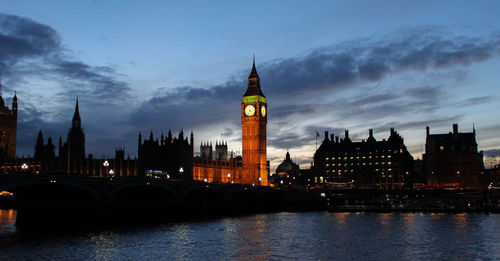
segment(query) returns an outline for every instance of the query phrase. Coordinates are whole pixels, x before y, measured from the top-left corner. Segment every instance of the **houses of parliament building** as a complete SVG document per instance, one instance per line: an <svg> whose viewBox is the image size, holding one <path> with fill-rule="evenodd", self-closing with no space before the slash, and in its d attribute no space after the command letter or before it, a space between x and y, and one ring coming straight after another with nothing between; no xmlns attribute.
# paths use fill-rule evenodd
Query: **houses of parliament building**
<svg viewBox="0 0 500 261"><path fill-rule="evenodd" d="M79 104L77 98L71 125L65 142L59 137L56 155L56 146L50 136L46 143L40 129L34 148L34 158L16 158L17 104L17 96L13 98L12 109L6 107L0 93L0 173L24 171L39 174L62 174L96 176L108 176L117 177L153 175L175 179L249 184L266 186L268 182L268 167L266 147L267 102L260 85L260 79L256 69L254 60L252 69L248 79L248 85L241 102L242 146L242 157L228 156L226 143L216 143L216 154L214 159L211 143L200 145L201 156L194 157L193 132L186 138L182 130L176 138L169 131L166 137L162 134L160 139L154 137L152 131L148 138L143 139L140 132L138 139L138 158L125 157L124 147L116 149L115 158L96 158L91 154L86 155L85 146L85 136L80 115Z"/></svg>

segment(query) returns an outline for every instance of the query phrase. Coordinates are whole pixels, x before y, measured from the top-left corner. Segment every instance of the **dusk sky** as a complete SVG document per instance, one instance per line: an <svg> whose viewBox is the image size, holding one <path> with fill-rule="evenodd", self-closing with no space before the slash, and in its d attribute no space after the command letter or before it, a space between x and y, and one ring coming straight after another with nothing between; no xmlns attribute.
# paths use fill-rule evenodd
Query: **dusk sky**
<svg viewBox="0 0 500 261"><path fill-rule="evenodd" d="M448 133L456 122L462 132L470 132L475 124L479 149L497 159L485 158L485 165L498 164L500 153L500 1L198 1L0 1L0 73L4 101L10 105L15 90L19 101L17 156L33 155L37 132L41 129L46 139L50 136L57 142L59 135L66 139L77 95L86 139L86 151L98 157L113 156L115 148L124 147L131 156L136 156L138 132L148 136L151 129L157 137L163 132L194 132L196 153L201 141L227 140L230 151L241 152L240 103L255 54L263 91L269 103L268 130L268 155L272 173L289 149L293 160L305 167L310 164L315 148L316 131L320 133L319 144L326 129L342 137L347 128L353 141L367 139L369 127L374 129L376 139L388 138L391 126L405 138L405 144L415 158L420 158L425 142L425 127L429 126L432 133Z"/></svg>

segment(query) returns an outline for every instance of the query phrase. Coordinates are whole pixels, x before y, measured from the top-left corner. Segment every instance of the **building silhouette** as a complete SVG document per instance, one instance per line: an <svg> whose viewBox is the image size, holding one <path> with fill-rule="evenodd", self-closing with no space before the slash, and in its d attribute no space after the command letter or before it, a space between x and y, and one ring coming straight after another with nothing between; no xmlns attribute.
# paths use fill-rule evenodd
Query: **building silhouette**
<svg viewBox="0 0 500 261"><path fill-rule="evenodd" d="M306 177L301 170L298 164L297 164L292 160L288 151L286 152L285 158L278 166L276 169L275 174L271 175L269 181L270 185L274 187L285 187L290 189L294 189L299 186L303 187L306 183L305 181Z"/></svg>
<svg viewBox="0 0 500 261"><path fill-rule="evenodd" d="M242 155L241 160L232 154L227 158L227 144L221 142L221 144L216 143L216 154L213 158L212 151L212 143L201 144L200 149L200 157L195 157L193 168L193 179L210 182L229 182L258 185L268 185L268 170L266 142L267 132L267 102L260 85L260 79L257 72L254 58L253 65L248 80L247 88L242 98L241 105L242 143Z"/></svg>
<svg viewBox="0 0 500 261"><path fill-rule="evenodd" d="M165 138L162 132L160 140L154 139L152 130L148 139L142 140L141 132L139 133L138 142L138 154L139 174L142 176L148 174L158 173L171 178L186 180L192 180L193 158L193 140L194 142L193 132L191 132L190 139L184 137L184 132L181 130L178 137L173 137L170 129L166 137Z"/></svg>
<svg viewBox="0 0 500 261"><path fill-rule="evenodd" d="M47 138L47 143L45 143L42 130L39 131L34 151L34 157L20 160L28 165L28 169L26 171L38 174L63 174L76 175L99 176L104 177L111 176L115 177L134 176L138 176L138 164L137 159L125 158L125 152L123 148L115 149L115 158L107 158L103 157L99 159L94 158L93 154L85 155L85 135L80 115L78 98L77 98L74 112L71 123L71 126L68 132L66 141L59 137L57 152L55 146L51 137Z"/></svg>
<svg viewBox="0 0 500 261"><path fill-rule="evenodd" d="M329 138L326 130L324 139L314 155L314 168L310 182L310 184L321 185L339 183L350 184L357 188L368 188L395 189L408 186L407 181L413 170L413 158L404 144L404 139L391 127L389 138L378 141L373 137L373 130L369 129L369 136L366 141L356 142L351 141L348 130L345 131L345 137L341 139L333 134Z"/></svg>
<svg viewBox="0 0 500 261"><path fill-rule="evenodd" d="M446 134L430 134L430 128L426 126L426 138L425 153L423 156L424 165L428 176L427 181L429 185L436 186L442 188L475 188L479 186L479 178L484 168L483 157L483 153L477 151L476 133L474 127L472 132L466 133L460 133L458 130L458 124L453 124L453 131Z"/></svg>
<svg viewBox="0 0 500 261"><path fill-rule="evenodd" d="M16 156L16 142L17 122L18 108L17 99L17 95L15 94L12 101L12 105L11 110L6 106L2 95L2 91L1 78L0 81L0 162L14 160Z"/></svg>

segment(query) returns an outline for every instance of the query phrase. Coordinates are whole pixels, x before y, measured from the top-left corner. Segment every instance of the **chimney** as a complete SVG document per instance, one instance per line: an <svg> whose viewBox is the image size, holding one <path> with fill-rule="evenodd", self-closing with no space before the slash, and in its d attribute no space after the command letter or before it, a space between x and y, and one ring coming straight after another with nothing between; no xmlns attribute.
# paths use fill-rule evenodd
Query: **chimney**
<svg viewBox="0 0 500 261"><path fill-rule="evenodd" d="M457 134L458 132L458 124L453 124L453 134Z"/></svg>
<svg viewBox="0 0 500 261"><path fill-rule="evenodd" d="M349 137L349 131L347 130L345 130L345 138L343 139L348 139Z"/></svg>
<svg viewBox="0 0 500 261"><path fill-rule="evenodd" d="M328 140L328 131L325 131L325 140Z"/></svg>
<svg viewBox="0 0 500 261"><path fill-rule="evenodd" d="M369 137L372 137L373 135L373 129L369 129Z"/></svg>
<svg viewBox="0 0 500 261"><path fill-rule="evenodd" d="M426 126L426 136L429 136L430 134L430 130L429 126Z"/></svg>
<svg viewBox="0 0 500 261"><path fill-rule="evenodd" d="M339 143L339 136L336 136L335 139L336 143Z"/></svg>
<svg viewBox="0 0 500 261"><path fill-rule="evenodd" d="M330 134L330 139L333 143L334 139L334 134L332 134L334 133Z"/></svg>

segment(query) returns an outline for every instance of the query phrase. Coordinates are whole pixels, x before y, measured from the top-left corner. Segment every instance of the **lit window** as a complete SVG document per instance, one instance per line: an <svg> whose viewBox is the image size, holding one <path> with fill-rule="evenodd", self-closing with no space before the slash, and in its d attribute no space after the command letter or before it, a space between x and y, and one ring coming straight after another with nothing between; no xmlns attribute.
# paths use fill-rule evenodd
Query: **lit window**
<svg viewBox="0 0 500 261"><path fill-rule="evenodd" d="M344 160L347 160L347 157L344 157Z"/></svg>
<svg viewBox="0 0 500 261"><path fill-rule="evenodd" d="M372 156L369 156L369 159L372 159Z"/></svg>
<svg viewBox="0 0 500 261"><path fill-rule="evenodd" d="M440 146L440 149L441 151L444 150L444 146Z"/></svg>
<svg viewBox="0 0 500 261"><path fill-rule="evenodd" d="M333 163L332 166L335 166L337 164Z"/></svg>
<svg viewBox="0 0 500 261"><path fill-rule="evenodd" d="M329 165L330 164L326 164L327 168Z"/></svg>
<svg viewBox="0 0 500 261"><path fill-rule="evenodd" d="M350 159L352 160L353 158L351 155Z"/></svg>
<svg viewBox="0 0 500 261"><path fill-rule="evenodd" d="M353 172L352 168L350 171Z"/></svg>
<svg viewBox="0 0 500 261"><path fill-rule="evenodd" d="M367 164L365 163L363 163L363 166Z"/></svg>
<svg viewBox="0 0 500 261"><path fill-rule="evenodd" d="M388 171L392 171L391 167L390 169L389 167Z"/></svg>
<svg viewBox="0 0 500 261"><path fill-rule="evenodd" d="M375 169L375 171L379 171L379 169Z"/></svg>
<svg viewBox="0 0 500 261"><path fill-rule="evenodd" d="M389 158L391 158L391 155L386 156Z"/></svg>
<svg viewBox="0 0 500 261"><path fill-rule="evenodd" d="M367 157L363 156L362 159L365 159Z"/></svg>
<svg viewBox="0 0 500 261"><path fill-rule="evenodd" d="M328 159L330 158L325 158L326 161L330 160Z"/></svg>
<svg viewBox="0 0 500 261"><path fill-rule="evenodd" d="M376 165L380 164L378 163L380 162L375 162Z"/></svg>
<svg viewBox="0 0 500 261"><path fill-rule="evenodd" d="M384 154L383 156L382 154L381 158L385 158Z"/></svg>
<svg viewBox="0 0 500 261"><path fill-rule="evenodd" d="M389 162L386 164L390 165L393 163Z"/></svg>

